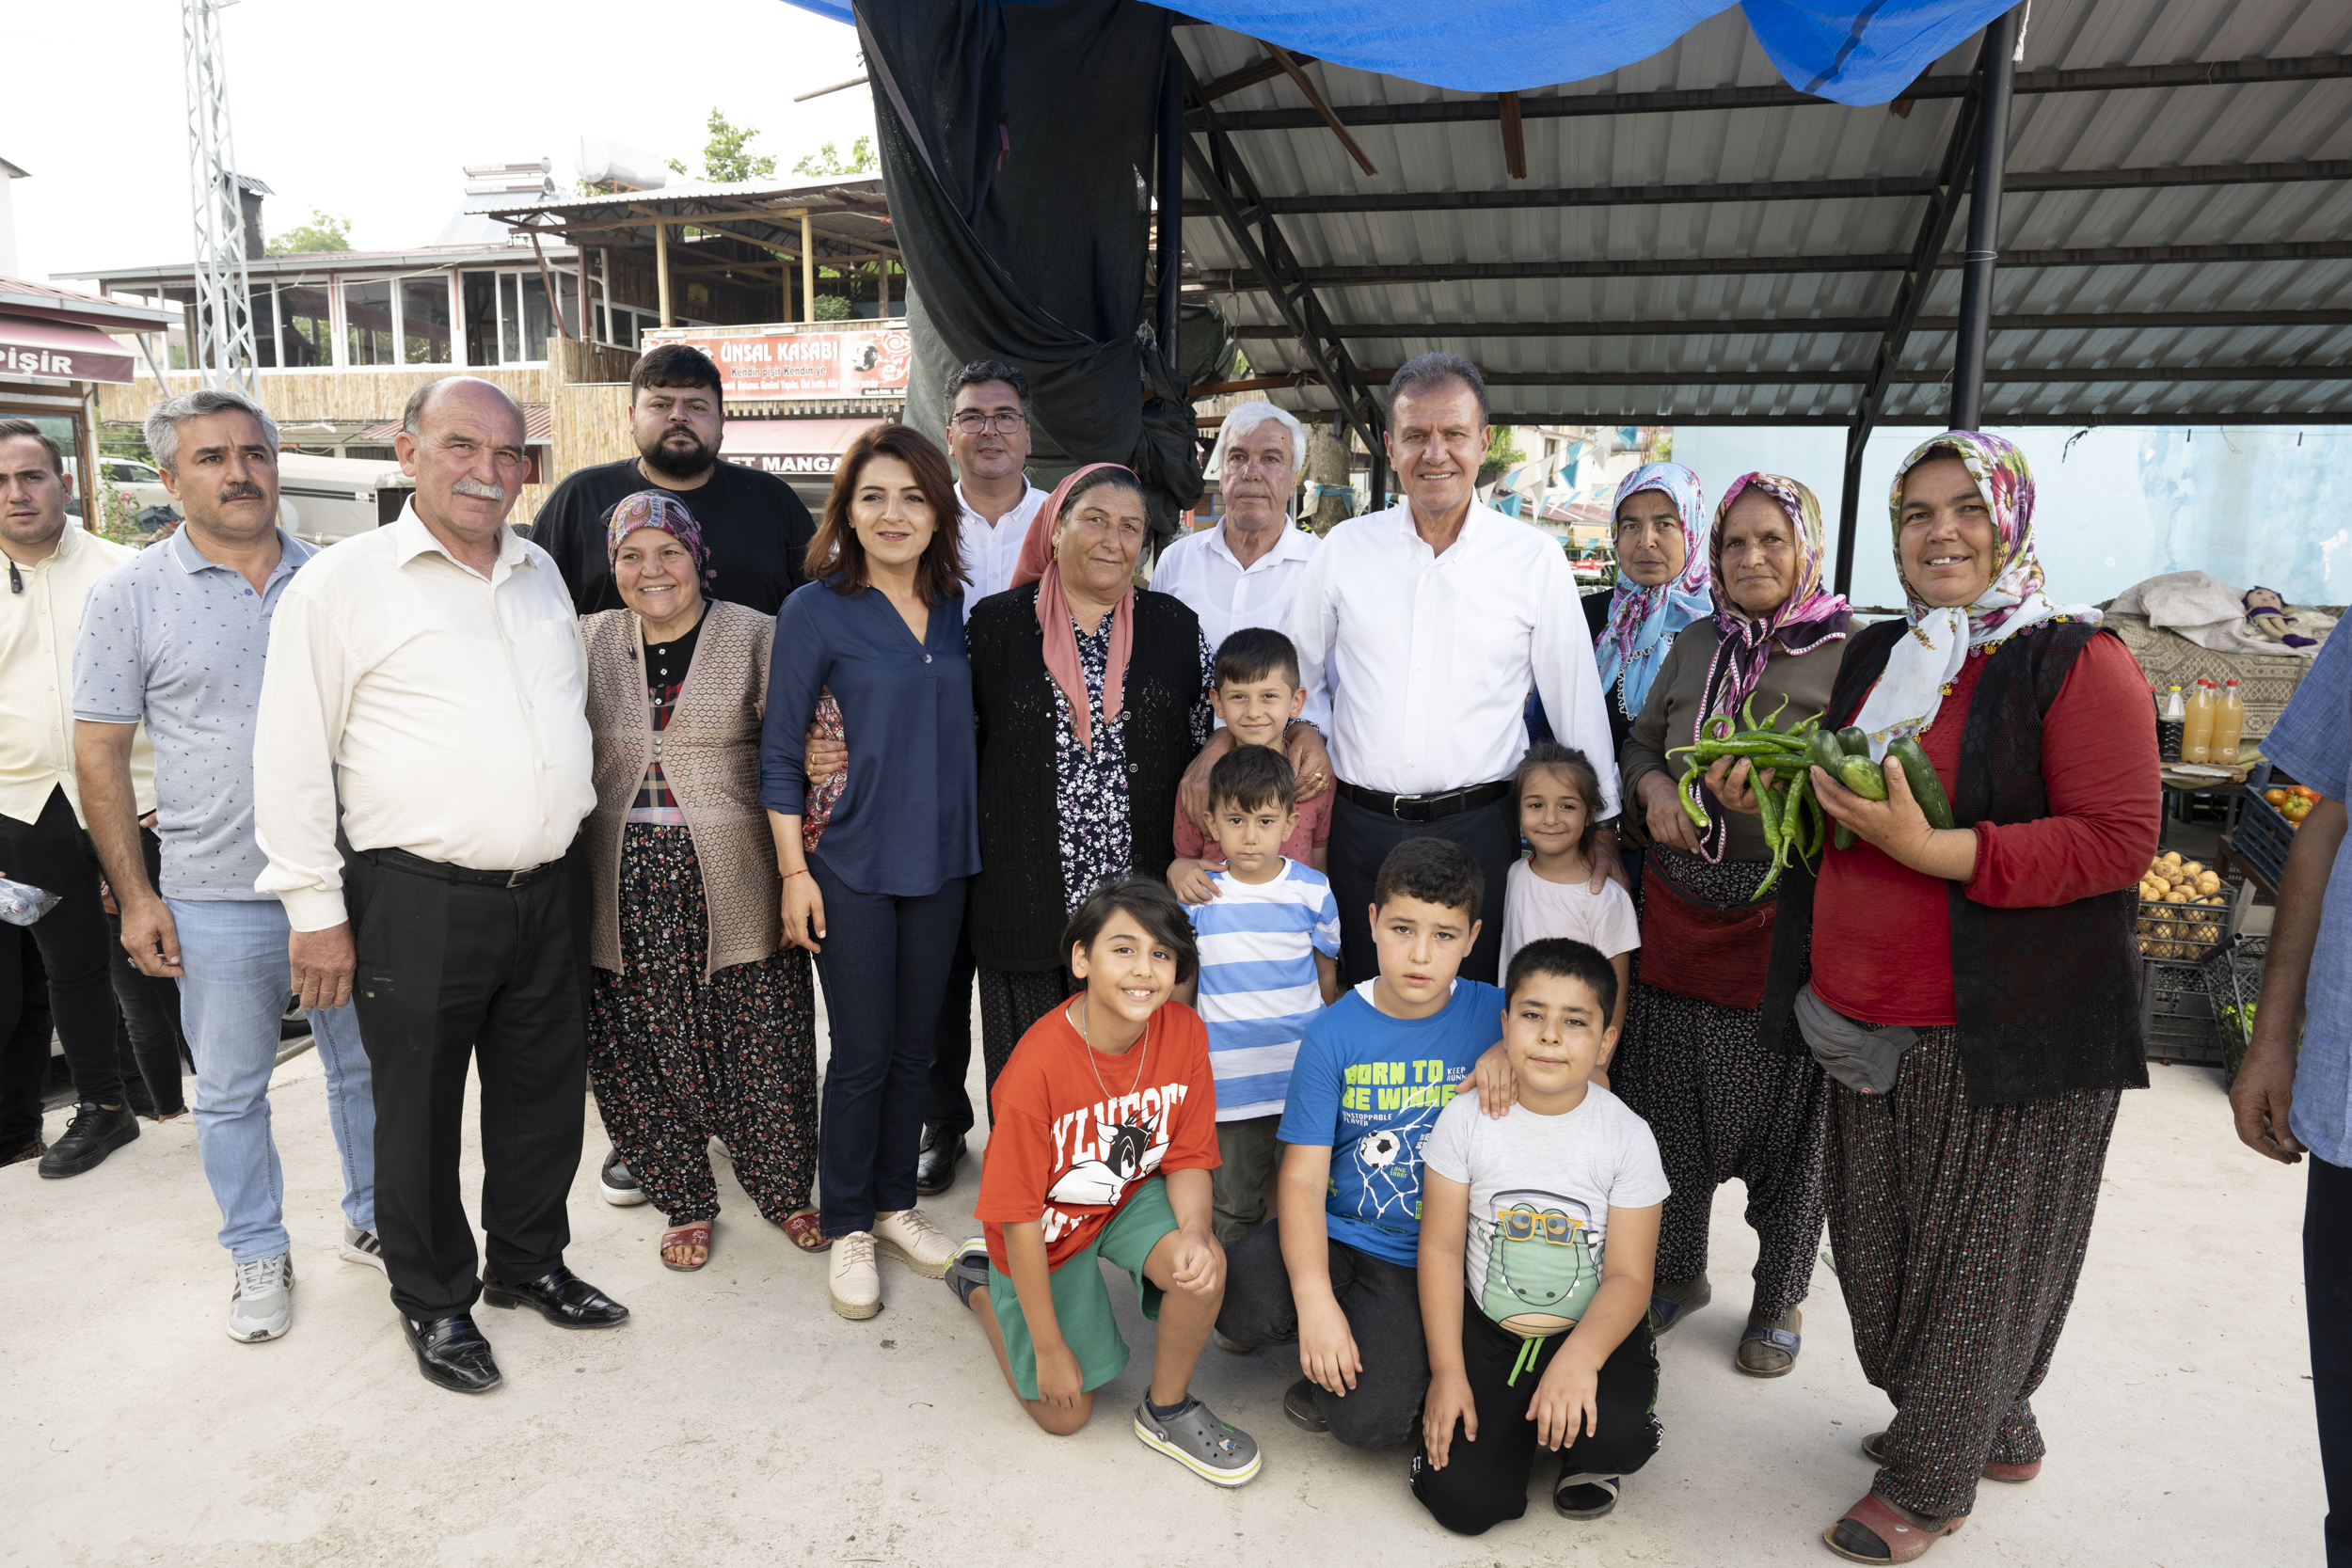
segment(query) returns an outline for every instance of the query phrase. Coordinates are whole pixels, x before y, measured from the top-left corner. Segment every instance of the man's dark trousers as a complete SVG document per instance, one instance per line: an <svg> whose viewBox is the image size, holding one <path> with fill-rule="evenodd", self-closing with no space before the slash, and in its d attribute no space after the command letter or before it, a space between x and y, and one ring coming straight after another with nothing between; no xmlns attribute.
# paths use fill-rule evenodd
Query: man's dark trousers
<svg viewBox="0 0 2352 1568"><path fill-rule="evenodd" d="M1368 809L1343 794L1334 800L1328 849L1328 879L1340 911L1343 979L1350 987L1376 977L1378 969L1369 912L1378 870L1389 853L1409 838L1432 834L1463 846L1480 868L1486 882L1479 937L1458 970L1461 977L1498 985L1507 870L1520 853L1517 800L1511 798L1429 822L1408 822Z"/></svg>
<svg viewBox="0 0 2352 1568"><path fill-rule="evenodd" d="M2352 1170L2307 1154L2310 1170L2303 1240L2308 1323L2322 1469L2329 1505L2325 1530L2328 1568L2352 1568Z"/></svg>
<svg viewBox="0 0 2352 1568"><path fill-rule="evenodd" d="M117 1047L118 1006L110 974L109 948L113 945L100 898L101 869L89 837L80 825L61 785L54 786L36 823L0 816L0 874L58 895L60 901L30 927L47 971L50 1006L79 1102L119 1106L126 1102ZM15 964L0 964L0 1017L12 1021L24 1003L21 972Z"/></svg>
<svg viewBox="0 0 2352 1568"><path fill-rule="evenodd" d="M469 1057L481 1082L482 1215L489 1268L509 1283L526 1282L560 1265L569 1239L566 1199L580 1161L585 1085L583 943L575 879L558 863L519 888L456 882L353 850L345 856L345 883L358 955L353 998L373 1076L376 1111L376 1213L394 1303L405 1314L425 1320L469 1311L480 1293L476 1251L458 1180L462 1123Z"/></svg>

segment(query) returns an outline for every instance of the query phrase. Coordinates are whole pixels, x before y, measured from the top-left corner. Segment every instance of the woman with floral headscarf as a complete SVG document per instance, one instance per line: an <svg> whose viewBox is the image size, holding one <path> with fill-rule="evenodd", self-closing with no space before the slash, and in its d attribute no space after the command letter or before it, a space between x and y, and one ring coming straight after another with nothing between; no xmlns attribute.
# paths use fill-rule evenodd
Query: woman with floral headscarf
<svg viewBox="0 0 2352 1568"><path fill-rule="evenodd" d="M1692 786L1708 820L1703 831L1687 813L1677 784L1684 768L1670 749L1692 744L1710 720L1779 710L1784 726L1824 709L1851 618L1845 600L1825 587L1823 531L1815 496L1801 483L1753 472L1735 479L1717 508L1708 545L1714 612L1676 638L1623 752L1624 779L1644 813L1653 849L1643 890L1644 946L1612 1083L1655 1132L1672 1188L1662 1219L1653 1307L1663 1333L1712 1298L1706 1269L1713 1190L1727 1179L1745 1182L1747 1219L1758 1237L1753 1300L1734 1361L1739 1370L1761 1378L1787 1374L1800 1351L1802 1314L1823 1225L1821 1180L1827 1081L1792 1026L1766 1029L1760 1002L1772 929L1759 910L1724 939L1737 949L1701 964L1675 918L1695 910L1745 908L1772 862L1757 820L1721 809L1725 769Z"/></svg>
<svg viewBox="0 0 2352 1568"><path fill-rule="evenodd" d="M808 956L781 944L778 870L755 789L774 622L765 613L703 595L708 560L695 518L669 493L652 488L623 498L607 515L607 555L623 606L582 621L589 665L587 713L593 736L597 803L583 829L593 886L590 1076L607 1132L644 1194L669 1219L660 1256L670 1269L699 1270L708 1259L719 1196L707 1148L714 1135L726 1145L737 1179L765 1218L796 1235L815 1224L807 1206L818 1147L813 1006Z"/></svg>
<svg viewBox="0 0 2352 1568"><path fill-rule="evenodd" d="M1954 430L1920 445L1899 466L1891 498L1895 554L1908 611L1850 640L1826 722L1863 728L1874 757L1903 736L1917 737L1957 827L1932 825L1896 759L1885 761L1887 800L1868 801L1813 768L1820 801L1859 841L1828 853L1807 910L1784 898L1773 988L1804 978L1805 952L1789 935L1809 925L1810 984L1794 997L1807 1037L1833 1065L1826 1184L1832 1244L1864 1371L1897 1405L1893 1423L1862 1442L1879 1468L1870 1493L1823 1534L1837 1556L1863 1562L1912 1561L1972 1511L1979 1479L2020 1483L2039 1474L2045 1449L2029 1400L2044 1375L2079 1276L2120 1090L2147 1084L2139 1025L2133 889L2160 840L2158 761L2143 676L2122 642L2097 626L2097 611L2048 599L2033 544L2033 480L2022 453L1999 436Z"/></svg>
<svg viewBox="0 0 2352 1568"><path fill-rule="evenodd" d="M1637 468L1621 482L1614 498L1613 526L1618 579L1612 594L1587 595L1583 601L1606 701L1613 749L1619 755L1678 631L1711 615L1708 551L1702 547L1703 500L1697 475L1686 467L1670 463L1650 463Z"/></svg>

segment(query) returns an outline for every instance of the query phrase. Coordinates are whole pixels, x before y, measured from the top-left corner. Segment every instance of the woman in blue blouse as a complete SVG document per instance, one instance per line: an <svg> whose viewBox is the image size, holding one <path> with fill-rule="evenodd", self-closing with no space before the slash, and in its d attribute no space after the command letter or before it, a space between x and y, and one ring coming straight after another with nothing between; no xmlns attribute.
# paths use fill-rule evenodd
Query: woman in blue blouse
<svg viewBox="0 0 2352 1568"><path fill-rule="evenodd" d="M933 1032L970 879L978 869L973 692L962 628L958 506L946 457L919 433L897 424L877 426L845 453L807 560L810 581L787 598L777 621L761 757L761 803L768 809L782 876L785 940L814 953L830 1019L832 1053L822 1093L818 1154L822 1233L831 1243L831 1304L844 1318L868 1319L881 1309L877 1249L934 1278L943 1275L954 1245L915 1209L915 1173ZM803 832L808 781L803 763L803 739L825 690L838 702L852 748L847 785L825 823Z"/></svg>

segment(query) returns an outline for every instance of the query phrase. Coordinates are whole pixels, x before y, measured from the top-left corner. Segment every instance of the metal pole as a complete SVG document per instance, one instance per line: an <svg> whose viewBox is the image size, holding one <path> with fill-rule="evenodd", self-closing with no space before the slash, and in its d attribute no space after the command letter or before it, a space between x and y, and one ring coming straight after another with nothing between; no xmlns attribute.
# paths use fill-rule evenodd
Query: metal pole
<svg viewBox="0 0 2352 1568"><path fill-rule="evenodd" d="M1388 467L1384 443L1376 436L1371 446L1371 464L1369 481L1368 512L1384 511L1387 506Z"/></svg>
<svg viewBox="0 0 2352 1568"><path fill-rule="evenodd" d="M2012 9L1986 24L1977 166L1970 203L1969 235L1963 263L1963 288L1949 418L1951 429L1977 429L1981 422L1983 385L1998 243L2002 186L2015 71L2017 13Z"/></svg>
<svg viewBox="0 0 2352 1568"><path fill-rule="evenodd" d="M1157 279L1156 316L1160 351L1171 370L1182 362L1179 351L1183 186L1183 94L1179 69L1172 43L1160 86L1157 175Z"/></svg>
<svg viewBox="0 0 2352 1568"><path fill-rule="evenodd" d="M1840 502L1833 592L1843 596L1851 592L1852 578L1863 451L1867 448L1867 429L1858 425L1850 431Z"/></svg>

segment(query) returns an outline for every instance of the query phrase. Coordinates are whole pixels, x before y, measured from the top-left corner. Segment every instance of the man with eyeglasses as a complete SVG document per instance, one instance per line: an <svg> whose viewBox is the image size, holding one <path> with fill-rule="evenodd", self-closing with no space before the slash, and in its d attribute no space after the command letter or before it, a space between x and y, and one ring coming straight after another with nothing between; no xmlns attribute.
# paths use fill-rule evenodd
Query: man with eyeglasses
<svg viewBox="0 0 2352 1568"><path fill-rule="evenodd" d="M961 523L961 558L969 578L962 602L966 621L980 599L1007 590L1024 540L1047 493L1027 483L1025 465L1031 451L1031 399L1026 380L1020 371L995 360L979 360L951 372L946 388L947 445L955 466Z"/></svg>

